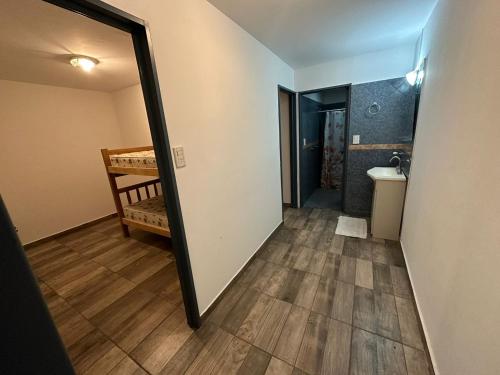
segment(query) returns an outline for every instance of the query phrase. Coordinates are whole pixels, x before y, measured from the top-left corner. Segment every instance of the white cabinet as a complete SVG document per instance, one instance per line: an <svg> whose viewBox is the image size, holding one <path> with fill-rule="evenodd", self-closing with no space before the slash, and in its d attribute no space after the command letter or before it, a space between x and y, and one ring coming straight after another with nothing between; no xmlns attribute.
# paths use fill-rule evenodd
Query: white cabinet
<svg viewBox="0 0 500 375"><path fill-rule="evenodd" d="M375 185L373 197L373 201L371 223L371 233L374 237L379 238L393 240L399 240L400 231L406 188L406 178L402 175L392 178L388 178L388 176L375 173L372 168L367 174L374 180Z"/></svg>

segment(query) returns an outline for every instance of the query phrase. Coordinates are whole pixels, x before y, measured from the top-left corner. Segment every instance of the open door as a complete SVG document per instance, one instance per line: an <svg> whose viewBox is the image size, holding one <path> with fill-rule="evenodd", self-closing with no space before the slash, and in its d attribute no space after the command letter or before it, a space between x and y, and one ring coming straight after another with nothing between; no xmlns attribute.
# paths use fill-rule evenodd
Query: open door
<svg viewBox="0 0 500 375"><path fill-rule="evenodd" d="M0 241L1 245L0 258L0 324L2 335L2 340L0 374L75 374L72 366L36 281L3 201L0 195Z"/></svg>

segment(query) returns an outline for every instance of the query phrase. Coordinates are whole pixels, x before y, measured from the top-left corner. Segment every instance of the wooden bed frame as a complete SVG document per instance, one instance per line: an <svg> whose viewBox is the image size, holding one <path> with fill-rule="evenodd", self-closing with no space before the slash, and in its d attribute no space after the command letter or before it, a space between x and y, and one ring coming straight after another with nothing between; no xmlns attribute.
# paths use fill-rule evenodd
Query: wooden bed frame
<svg viewBox="0 0 500 375"><path fill-rule="evenodd" d="M142 147L117 149L101 149L101 152L106 170L112 193L118 216L124 236L129 238L129 227L132 227L161 235L167 237L172 237L169 229L164 228L129 219L125 217L121 198L119 194L125 194L128 203L131 204L143 200L143 192L147 199L158 195L160 183L160 179L158 178L135 184L118 188L117 178L127 175L159 176L157 168L120 167L112 166L110 156L134 152L154 150L152 146L146 146ZM136 199L132 196L131 191L135 191Z"/></svg>

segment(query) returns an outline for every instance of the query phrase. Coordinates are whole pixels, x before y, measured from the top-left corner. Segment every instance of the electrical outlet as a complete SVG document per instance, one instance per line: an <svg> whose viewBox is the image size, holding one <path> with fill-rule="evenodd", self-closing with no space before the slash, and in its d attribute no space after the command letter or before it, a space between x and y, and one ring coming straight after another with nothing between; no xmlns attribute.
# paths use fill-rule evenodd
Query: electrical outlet
<svg viewBox="0 0 500 375"><path fill-rule="evenodd" d="M360 144L360 135L353 135L353 144L358 145L356 144Z"/></svg>
<svg viewBox="0 0 500 375"><path fill-rule="evenodd" d="M183 147L182 146L178 146L173 148L174 159L176 167L177 168L181 168L186 166L186 164Z"/></svg>

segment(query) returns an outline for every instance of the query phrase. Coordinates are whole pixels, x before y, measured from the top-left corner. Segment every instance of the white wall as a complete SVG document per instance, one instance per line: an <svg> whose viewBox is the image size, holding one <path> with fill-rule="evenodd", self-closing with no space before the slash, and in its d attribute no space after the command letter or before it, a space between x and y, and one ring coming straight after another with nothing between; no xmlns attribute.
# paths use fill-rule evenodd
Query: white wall
<svg viewBox="0 0 500 375"><path fill-rule="evenodd" d="M281 221L281 202L277 84L293 88L293 70L209 3L203 0L170 1L154 0L139 2L123 0L106 0L112 4L147 21L150 28L171 145L184 145L187 167L176 170L176 175L198 301L201 312L205 310Z"/></svg>
<svg viewBox="0 0 500 375"><path fill-rule="evenodd" d="M415 50L415 44L409 44L400 46L396 48L379 51L342 59L339 59L313 66L303 68L295 70L295 87L296 91L303 91L351 83L356 84L401 77L413 69Z"/></svg>
<svg viewBox="0 0 500 375"><path fill-rule="evenodd" d="M141 85L138 84L133 86L112 92L112 97L119 127L121 132L122 141L124 147L135 147L139 146L152 145L151 136L142 91Z"/></svg>
<svg viewBox="0 0 500 375"><path fill-rule="evenodd" d="M0 81L0 157L3 175L0 179L0 190L14 223L18 228L21 242L28 243L109 214L115 211L100 152L102 147L121 147L121 140L111 96L107 93L8 81Z"/></svg>
<svg viewBox="0 0 500 375"><path fill-rule="evenodd" d="M500 128L499 124L500 80L498 37L500 33L500 3L496 0L441 0L424 32L423 51L429 51L428 70L421 101L411 174L408 188L402 233L402 244L430 348L438 374L493 375L500 372L500 176Z"/></svg>

